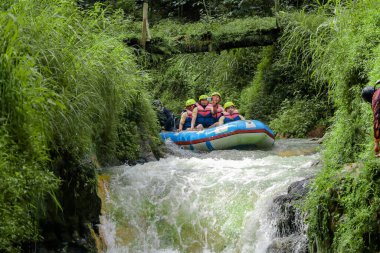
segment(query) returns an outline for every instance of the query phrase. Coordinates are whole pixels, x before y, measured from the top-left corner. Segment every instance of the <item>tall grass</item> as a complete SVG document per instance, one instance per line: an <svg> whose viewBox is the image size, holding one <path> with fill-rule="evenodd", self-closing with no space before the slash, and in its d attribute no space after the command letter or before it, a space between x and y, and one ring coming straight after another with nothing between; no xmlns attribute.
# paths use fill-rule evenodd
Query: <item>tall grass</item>
<svg viewBox="0 0 380 253"><path fill-rule="evenodd" d="M316 85L327 85L329 98L334 103L335 111L333 123L325 142L323 151L324 169L318 176L313 186L306 205L308 216L310 245L312 252L377 252L380 248L378 241L379 228L373 225L378 221L378 196L379 188L377 183L379 163L373 160L373 135L371 127L372 119L370 106L362 101L360 93L363 86L372 84L379 76L378 48L380 32L379 28L380 16L378 12L380 1L376 0L368 1L334 1L323 6L316 14L310 15L303 13L293 14L285 30L283 40L286 45L283 50L290 54L288 58L301 64L305 73L309 73ZM349 166L350 163L357 163L353 166Z"/></svg>
<svg viewBox="0 0 380 253"><path fill-rule="evenodd" d="M188 99L193 98L197 100L200 95L205 94L211 95L211 92L217 91L222 94L222 104L230 99L240 106L240 96L242 89L246 87L251 81L252 75L261 56L260 49L236 49L228 51L224 51L219 54L215 53L189 54L174 56L165 62L155 66L150 70L153 78L151 85L154 96L160 97L169 108L176 112L180 112L184 106L184 102Z"/></svg>
<svg viewBox="0 0 380 253"><path fill-rule="evenodd" d="M12 252L18 250L18 242L29 240L37 240L38 230L36 225L38 214L42 211L41 204L46 196L54 191L58 184L58 180L44 166L48 160L46 131L44 125L47 120L45 103L49 98L52 103L55 99L54 95L40 85L40 76L34 68L35 60L19 51L22 46L18 21L15 16L2 10L0 17L0 39L1 43L0 64L0 104L0 185L1 189L0 200L0 250Z"/></svg>
<svg viewBox="0 0 380 253"><path fill-rule="evenodd" d="M373 82L376 77L369 76L374 66L373 61L377 56L373 53L377 46L379 30L376 25L378 17L376 10L379 1L367 1L360 3L335 7L337 15L333 16L326 16L325 21L319 22L318 26L308 20L309 16L305 15L300 19L295 27L287 26L292 32L284 34L289 53L296 52L298 47L304 47L302 57L292 54L303 65L305 70L310 73L316 84L328 84L329 96L337 109L331 138L340 138L332 141L335 145L326 145L326 163L331 161L331 165L339 165L357 160L362 151L366 152L365 144L369 141L367 137L371 113L368 106L361 102L360 89L370 81ZM308 36L296 35L306 30L310 31ZM312 15L311 19L315 20Z"/></svg>
<svg viewBox="0 0 380 253"><path fill-rule="evenodd" d="M274 49L272 45L263 49L262 53L262 57L260 62L257 66L256 72L251 83L241 94L242 98L240 99L245 102L242 104L242 108L241 113L244 113L245 117L259 119L266 122L269 120L268 117L274 108L273 100L269 99L269 96L272 92L268 83L269 75L267 74L271 72L273 61Z"/></svg>
<svg viewBox="0 0 380 253"><path fill-rule="evenodd" d="M101 162L106 163L118 158L124 161L138 158L143 147L157 151L158 140L156 119L143 84L145 79L136 66L134 54L124 46L121 39L129 24L122 19L122 13L106 15L107 10L97 5L90 11L79 11L75 1L43 0L41 1L9 1L3 5L0 14L0 127L1 132L0 145L0 188L0 251L15 252L23 242L40 239L38 235L38 220L42 217L45 200L49 195L54 197L54 192L57 188L61 171L55 171L56 175L51 172L54 159L59 158L65 154L78 162L91 155L96 155Z"/></svg>

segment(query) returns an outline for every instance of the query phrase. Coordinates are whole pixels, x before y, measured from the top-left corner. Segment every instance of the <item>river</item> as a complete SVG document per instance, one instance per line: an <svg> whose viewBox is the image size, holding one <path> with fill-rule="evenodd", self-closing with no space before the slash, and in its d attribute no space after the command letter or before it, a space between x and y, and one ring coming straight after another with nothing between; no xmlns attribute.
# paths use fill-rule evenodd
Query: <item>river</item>
<svg viewBox="0 0 380 253"><path fill-rule="evenodd" d="M319 159L318 146L315 142L308 140L289 139L277 141L274 148L269 151L240 151L234 150L214 151L207 153L197 153L180 149L170 145L172 154L161 160L134 166L120 166L107 169L110 178L105 205L106 212L102 217L101 230L109 253L140 252L244 252L265 253L275 234L273 219L268 213L275 197L285 193L291 183L312 176L320 169L315 165Z"/></svg>

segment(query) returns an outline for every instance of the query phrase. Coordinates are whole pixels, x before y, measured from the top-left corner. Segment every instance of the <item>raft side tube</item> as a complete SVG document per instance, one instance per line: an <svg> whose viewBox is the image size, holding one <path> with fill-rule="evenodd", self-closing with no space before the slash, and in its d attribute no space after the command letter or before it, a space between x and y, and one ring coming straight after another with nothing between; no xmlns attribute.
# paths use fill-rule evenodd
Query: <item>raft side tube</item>
<svg viewBox="0 0 380 253"><path fill-rule="evenodd" d="M241 120L237 121L231 122L215 128L207 129L200 131L183 131L178 133L174 132L169 132L159 133L164 141L170 139L176 144L188 149L205 150L203 151L212 150L229 149L241 146L250 146L260 148L266 148L270 147L274 144L275 136L272 130L268 126L257 120Z"/></svg>

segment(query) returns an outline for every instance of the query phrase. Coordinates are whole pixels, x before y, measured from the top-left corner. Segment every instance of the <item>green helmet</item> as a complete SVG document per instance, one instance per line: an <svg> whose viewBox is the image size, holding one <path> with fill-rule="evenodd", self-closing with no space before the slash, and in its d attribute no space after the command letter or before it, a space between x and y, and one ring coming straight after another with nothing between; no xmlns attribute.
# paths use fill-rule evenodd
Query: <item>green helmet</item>
<svg viewBox="0 0 380 253"><path fill-rule="evenodd" d="M194 99L190 99L186 101L186 107L189 106L196 104L196 101Z"/></svg>
<svg viewBox="0 0 380 253"><path fill-rule="evenodd" d="M236 105L232 102L226 102L224 105L224 109L228 108L229 107L234 106Z"/></svg>
<svg viewBox="0 0 380 253"><path fill-rule="evenodd" d="M219 98L222 98L220 93L218 92L214 92L210 95L213 96L219 96Z"/></svg>
<svg viewBox="0 0 380 253"><path fill-rule="evenodd" d="M199 101L202 100L206 99L207 101L208 96L206 95L202 95L199 97Z"/></svg>

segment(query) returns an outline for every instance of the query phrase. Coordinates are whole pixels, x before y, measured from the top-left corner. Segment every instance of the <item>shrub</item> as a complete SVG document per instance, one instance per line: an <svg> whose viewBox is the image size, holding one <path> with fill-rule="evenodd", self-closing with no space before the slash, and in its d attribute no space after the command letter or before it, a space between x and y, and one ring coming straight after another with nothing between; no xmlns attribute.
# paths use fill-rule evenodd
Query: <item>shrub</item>
<svg viewBox="0 0 380 253"><path fill-rule="evenodd" d="M275 132L279 133L284 136L300 138L306 137L307 133L309 132L318 126L321 127L326 127L326 122L322 122L326 119L325 110L325 106L317 97L312 99L304 99L296 100L292 102L288 100L284 100L279 111L274 119L270 122L270 126Z"/></svg>
<svg viewBox="0 0 380 253"><path fill-rule="evenodd" d="M373 161L373 138L371 126L371 113L370 106L362 101L360 94L362 87L378 79L378 44L376 43L379 30L378 24L380 19L378 10L380 3L375 1L334 1L322 7L317 14L310 16L304 13L294 14L293 19L285 29L284 37L285 51L301 65L305 72L310 74L316 83L328 84L329 100L334 103L335 111L332 125L324 144L325 148L323 152L324 167L322 172L317 177L308 198L305 209L309 213L308 220L309 226L308 235L312 252L375 252L380 248L377 242L378 228L374 225L378 219L378 200L374 196L378 194L377 179L368 175L377 170L379 163ZM347 163L357 164L349 167ZM313 22L319 18L320 22ZM361 169L350 169L357 167Z"/></svg>

